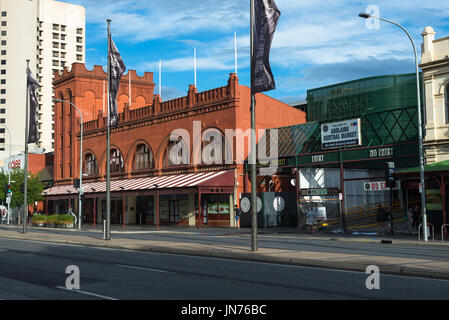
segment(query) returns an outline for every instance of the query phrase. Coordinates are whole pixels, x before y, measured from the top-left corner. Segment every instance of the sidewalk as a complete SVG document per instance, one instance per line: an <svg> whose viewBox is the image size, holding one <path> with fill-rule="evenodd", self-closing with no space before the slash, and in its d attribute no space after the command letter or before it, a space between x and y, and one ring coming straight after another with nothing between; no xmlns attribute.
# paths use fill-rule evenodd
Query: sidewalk
<svg viewBox="0 0 449 320"><path fill-rule="evenodd" d="M256 252L252 252L250 247L245 247L229 244L218 246L214 244L187 242L178 242L155 240L147 240L128 238L113 238L114 233L119 234L144 232L149 234L153 233L200 234L207 234L225 236L234 236L250 238L250 229L218 228L205 227L200 229L184 227L162 227L158 230L154 227L126 226L128 227L115 226L111 228L111 240L103 240L103 229L87 225L81 232L77 229L58 229L52 228L28 227L28 234L21 234L22 229L15 226L9 226L1 225L0 230L0 237L48 242L111 248L170 253L264 262L349 270L365 272L367 265L377 265L383 273L440 278L449 280L449 261L443 261L415 258L408 258L377 255L354 254L327 252L261 248ZM313 235L302 233L293 228L289 234L285 228L282 233L275 233L281 231L273 229L259 235L260 238L278 236L286 237L300 241L349 241L362 243L371 242L380 244L381 240L391 240L393 244L419 246L423 245L449 249L449 242L443 243L435 241L417 243L417 238L408 238L403 235L392 237L383 237L360 235L317 233Z"/></svg>

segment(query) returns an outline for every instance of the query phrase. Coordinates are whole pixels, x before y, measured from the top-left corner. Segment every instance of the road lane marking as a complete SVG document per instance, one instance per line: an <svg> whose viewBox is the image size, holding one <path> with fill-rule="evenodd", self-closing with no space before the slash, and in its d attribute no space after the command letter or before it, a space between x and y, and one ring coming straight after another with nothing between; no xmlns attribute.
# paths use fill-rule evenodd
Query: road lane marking
<svg viewBox="0 0 449 320"><path fill-rule="evenodd" d="M141 267L125 265L118 265L116 266L127 268L138 269L142 270L158 272L163 273L171 273L173 274L177 272L173 272L164 270L156 269Z"/></svg>
<svg viewBox="0 0 449 320"><path fill-rule="evenodd" d="M74 292L87 295L93 296L108 300L119 300L119 299L111 297L101 295L85 291L79 290L74 290L68 289L64 287L60 286L55 287L66 291Z"/></svg>

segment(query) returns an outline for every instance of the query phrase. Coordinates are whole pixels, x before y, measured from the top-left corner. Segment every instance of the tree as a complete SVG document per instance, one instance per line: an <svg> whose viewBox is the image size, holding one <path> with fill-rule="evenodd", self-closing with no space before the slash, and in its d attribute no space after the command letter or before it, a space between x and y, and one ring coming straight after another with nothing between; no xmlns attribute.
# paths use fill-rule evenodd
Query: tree
<svg viewBox="0 0 449 320"><path fill-rule="evenodd" d="M8 176L6 175L2 172L1 174L0 172L0 189L1 187L0 194L0 202L6 203L6 195L4 191L6 191L3 189L5 189L8 183Z"/></svg>
<svg viewBox="0 0 449 320"><path fill-rule="evenodd" d="M13 183L11 183L12 192L11 207L13 208L18 207L23 205L24 195L21 191L21 184L24 183L24 170L14 170L11 174L11 181L16 181ZM44 184L39 181L38 175L35 175L30 173L27 182L27 204L29 205L34 204L35 201L39 201L43 200L42 193L44 189Z"/></svg>

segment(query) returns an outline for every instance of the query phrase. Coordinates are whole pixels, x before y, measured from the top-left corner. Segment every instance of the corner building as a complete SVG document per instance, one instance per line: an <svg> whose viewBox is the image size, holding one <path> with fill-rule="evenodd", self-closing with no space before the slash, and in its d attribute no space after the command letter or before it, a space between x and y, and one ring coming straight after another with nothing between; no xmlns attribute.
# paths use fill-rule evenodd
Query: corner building
<svg viewBox="0 0 449 320"><path fill-rule="evenodd" d="M131 70L122 77L118 95L119 124L111 130L111 223L125 225L129 224L156 225L189 225L234 226L234 207L241 193L250 190L249 178L242 164L248 155L250 119L250 88L240 85L237 76L231 72L226 86L198 93L195 85L190 85L186 96L167 101L154 94L153 74L146 72L142 78ZM107 117L103 111L105 93L103 83L107 76L100 66L95 66L92 71L86 70L83 64L73 63L71 70L54 76L55 97L73 102L83 113L83 188L85 195L82 208L84 223L101 223L106 213L106 145ZM78 190L73 187L73 180L79 177L80 121L78 114L68 103L57 103L55 110L55 155L54 172L55 186L44 191L46 213L65 213L70 205L78 212ZM264 129L296 124L305 122L305 113L263 94L256 94L256 129ZM227 130L246 132L246 138L226 135ZM227 161L219 155L232 154L231 161ZM184 160L180 163L172 157L173 153ZM129 76L131 76L131 91L129 87ZM172 133L175 138L173 142L170 138ZM221 149L210 147L218 145Z"/></svg>

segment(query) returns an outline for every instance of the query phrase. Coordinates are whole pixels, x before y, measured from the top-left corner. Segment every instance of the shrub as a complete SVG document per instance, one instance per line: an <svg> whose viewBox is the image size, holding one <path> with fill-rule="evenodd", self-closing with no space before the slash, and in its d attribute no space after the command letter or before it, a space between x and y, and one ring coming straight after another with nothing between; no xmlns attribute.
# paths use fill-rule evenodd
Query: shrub
<svg viewBox="0 0 449 320"><path fill-rule="evenodd" d="M33 215L31 221L34 224L46 223L47 217L48 216L44 215L36 214L37 215Z"/></svg>
<svg viewBox="0 0 449 320"><path fill-rule="evenodd" d="M61 225L65 225L74 223L74 219L73 216L66 214L62 215L56 215L56 223Z"/></svg>
<svg viewBox="0 0 449 320"><path fill-rule="evenodd" d="M50 215L46 217L46 221L44 221L48 224L51 224L56 223L56 216L58 215Z"/></svg>

